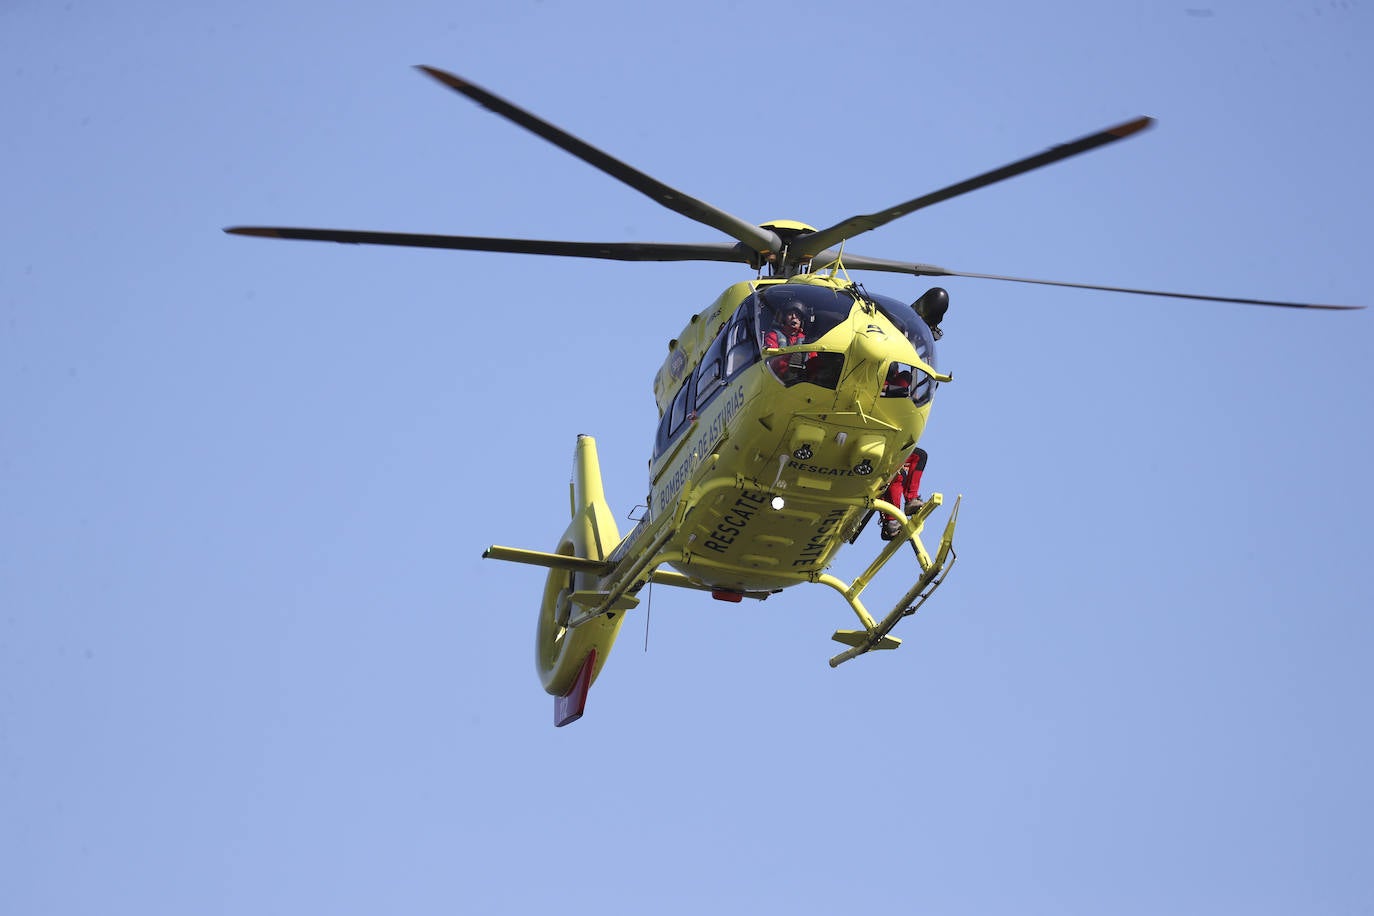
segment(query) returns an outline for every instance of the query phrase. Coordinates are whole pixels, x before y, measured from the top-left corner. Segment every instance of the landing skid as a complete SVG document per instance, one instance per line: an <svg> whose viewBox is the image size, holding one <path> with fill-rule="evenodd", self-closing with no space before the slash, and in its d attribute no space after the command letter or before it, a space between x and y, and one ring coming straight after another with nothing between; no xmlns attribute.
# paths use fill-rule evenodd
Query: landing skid
<svg viewBox="0 0 1374 916"><path fill-rule="evenodd" d="M915 613L944 580L957 558L952 546L961 498L956 498L934 559L929 555L919 537L925 520L943 501L943 495L936 493L920 506L917 512L903 521L903 537L891 540L869 567L850 584L824 573L814 580L840 592L863 625L863 630L837 630L831 639L852 647L831 658L829 663L832 668L869 651L898 648L901 640L888 634L900 620ZM880 621L875 621L858 598L877 573L900 548L903 543L911 543L922 571L915 584ZM875 509L902 519L901 511L885 501L875 501Z"/></svg>

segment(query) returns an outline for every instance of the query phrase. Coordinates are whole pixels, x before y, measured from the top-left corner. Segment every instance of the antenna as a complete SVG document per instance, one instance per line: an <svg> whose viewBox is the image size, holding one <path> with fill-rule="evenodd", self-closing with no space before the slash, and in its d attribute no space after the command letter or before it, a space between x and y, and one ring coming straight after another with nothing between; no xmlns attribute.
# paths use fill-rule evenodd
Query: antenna
<svg viewBox="0 0 1374 916"><path fill-rule="evenodd" d="M647 653L649 641L649 633L652 605L653 583L651 579L648 585L648 593L646 605L646 618L644 648L644 652Z"/></svg>

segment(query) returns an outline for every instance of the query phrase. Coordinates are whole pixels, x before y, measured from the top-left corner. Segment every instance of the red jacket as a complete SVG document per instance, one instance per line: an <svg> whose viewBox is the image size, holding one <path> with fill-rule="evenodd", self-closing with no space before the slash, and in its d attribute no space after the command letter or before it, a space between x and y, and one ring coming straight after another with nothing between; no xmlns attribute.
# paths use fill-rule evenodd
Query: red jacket
<svg viewBox="0 0 1374 916"><path fill-rule="evenodd" d="M805 332L801 329L794 335L784 337L784 332L778 329L773 329L764 333L763 343L765 349L788 347L805 343ZM770 364L776 374L780 376L786 371L790 357L782 356L774 359Z"/></svg>

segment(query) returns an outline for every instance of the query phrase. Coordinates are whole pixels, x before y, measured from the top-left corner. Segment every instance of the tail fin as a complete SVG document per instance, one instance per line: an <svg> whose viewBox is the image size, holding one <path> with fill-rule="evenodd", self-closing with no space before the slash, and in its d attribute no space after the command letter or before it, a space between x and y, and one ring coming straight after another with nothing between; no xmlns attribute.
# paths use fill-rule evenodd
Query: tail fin
<svg viewBox="0 0 1374 916"><path fill-rule="evenodd" d="M545 691L557 697L565 697L575 688L585 664L591 655L591 672L584 689L594 682L611 650L623 621L623 614L604 615L587 621L571 629L567 627L573 595L580 592L595 592L599 586L598 577L592 572L550 569L538 622L536 642L536 663ZM575 449L570 495L571 520L556 549L557 554L595 560L605 560L619 543L620 537L615 519L605 499L595 441L591 436L579 435Z"/></svg>

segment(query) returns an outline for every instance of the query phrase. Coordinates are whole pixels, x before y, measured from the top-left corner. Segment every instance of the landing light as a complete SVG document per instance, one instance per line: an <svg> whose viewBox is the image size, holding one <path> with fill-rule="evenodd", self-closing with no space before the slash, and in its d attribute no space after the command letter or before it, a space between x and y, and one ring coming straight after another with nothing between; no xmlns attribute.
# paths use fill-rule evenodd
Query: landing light
<svg viewBox="0 0 1374 916"><path fill-rule="evenodd" d="M781 496L773 496L770 502L771 507L775 510L780 510L784 508L785 502Z"/></svg>

